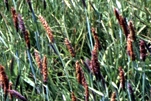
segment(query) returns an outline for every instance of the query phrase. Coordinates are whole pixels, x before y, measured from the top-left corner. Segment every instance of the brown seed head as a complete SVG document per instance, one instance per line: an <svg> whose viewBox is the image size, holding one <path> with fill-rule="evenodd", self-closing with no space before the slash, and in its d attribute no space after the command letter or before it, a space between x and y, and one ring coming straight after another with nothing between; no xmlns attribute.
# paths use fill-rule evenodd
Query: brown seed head
<svg viewBox="0 0 151 101"><path fill-rule="evenodd" d="M110 101L116 101L116 93L114 92L113 91Z"/></svg>
<svg viewBox="0 0 151 101"><path fill-rule="evenodd" d="M125 90L125 81L124 72L122 68L123 67L119 67L119 71L120 83L120 87Z"/></svg>
<svg viewBox="0 0 151 101"><path fill-rule="evenodd" d="M88 84L86 82L85 76L84 78L84 74L80 66L79 61L76 61L76 65L75 63L76 67L76 73L77 79L80 84L84 86L84 85Z"/></svg>
<svg viewBox="0 0 151 101"><path fill-rule="evenodd" d="M71 97L72 101L76 101L76 98L73 91L71 94Z"/></svg>
<svg viewBox="0 0 151 101"><path fill-rule="evenodd" d="M128 24L127 26L126 18L122 17L122 14L121 16L116 8L114 10L115 15L118 20L118 21L124 32L126 39L129 33Z"/></svg>
<svg viewBox="0 0 151 101"><path fill-rule="evenodd" d="M100 42L98 36L98 35L93 27L92 26L92 30L91 28L95 42L98 46L99 51L101 48Z"/></svg>
<svg viewBox="0 0 151 101"><path fill-rule="evenodd" d="M92 51L91 59L90 63L90 67L91 71L96 77L97 78L101 77L100 76L100 65L98 59L98 47L97 43L95 43L94 48Z"/></svg>
<svg viewBox="0 0 151 101"><path fill-rule="evenodd" d="M44 16L39 15L38 17L40 21L45 29L46 33L47 31L48 38L50 42L54 43L54 39L51 29L48 24L47 21L42 17Z"/></svg>
<svg viewBox="0 0 151 101"><path fill-rule="evenodd" d="M7 90L9 89L9 80L4 70L4 68L1 64L0 67L0 86L1 84L3 91L4 89L5 94L7 94Z"/></svg>
<svg viewBox="0 0 151 101"><path fill-rule="evenodd" d="M42 65L40 55L39 53L36 49L34 50L35 60L37 64L38 68L42 69Z"/></svg>
<svg viewBox="0 0 151 101"><path fill-rule="evenodd" d="M143 40L141 40L139 44L140 46L140 59L144 61L145 61L146 57L147 49L146 51L145 45L145 41Z"/></svg>
<svg viewBox="0 0 151 101"><path fill-rule="evenodd" d="M131 34L129 34L127 40L127 53L131 58L133 62L135 60L135 56L133 50L132 41Z"/></svg>
<svg viewBox="0 0 151 101"><path fill-rule="evenodd" d="M68 50L73 58L74 56L75 58L75 52L71 44L67 38L65 38L64 42L66 46L68 49Z"/></svg>
<svg viewBox="0 0 151 101"><path fill-rule="evenodd" d="M134 41L136 41L135 31L133 25L132 21L129 21L129 27L130 33L128 34L131 34L133 42Z"/></svg>
<svg viewBox="0 0 151 101"><path fill-rule="evenodd" d="M18 16L19 27L23 35L24 37L25 35L25 31L26 31L24 22L21 15L19 13Z"/></svg>
<svg viewBox="0 0 151 101"><path fill-rule="evenodd" d="M44 56L42 66L42 71L43 79L44 83L46 83L48 78L48 74L47 63L47 58L48 57Z"/></svg>
<svg viewBox="0 0 151 101"><path fill-rule="evenodd" d="M89 94L88 85L87 84L84 86L85 90L85 101L89 101Z"/></svg>
<svg viewBox="0 0 151 101"><path fill-rule="evenodd" d="M18 16L15 9L12 7L11 10L13 21L15 27L17 32L18 32Z"/></svg>

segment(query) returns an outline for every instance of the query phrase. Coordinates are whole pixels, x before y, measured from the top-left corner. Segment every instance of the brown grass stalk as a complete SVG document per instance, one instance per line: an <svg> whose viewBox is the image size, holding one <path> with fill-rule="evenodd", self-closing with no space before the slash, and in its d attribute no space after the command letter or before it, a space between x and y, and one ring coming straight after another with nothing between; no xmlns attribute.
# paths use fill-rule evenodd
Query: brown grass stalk
<svg viewBox="0 0 151 101"><path fill-rule="evenodd" d="M75 57L75 52L71 44L67 38L65 38L64 42L66 46L72 57Z"/></svg>
<svg viewBox="0 0 151 101"><path fill-rule="evenodd" d="M11 10L13 21L15 27L17 32L18 32L18 16L15 9L12 7Z"/></svg>
<svg viewBox="0 0 151 101"><path fill-rule="evenodd" d="M48 38L50 42L54 43L54 39L51 29L48 24L47 21L42 17L44 16L39 15L38 17L40 21L45 29L46 33L47 31Z"/></svg>
<svg viewBox="0 0 151 101"><path fill-rule="evenodd" d="M47 63L47 57L45 56L44 55L42 65L42 69L43 81L45 83L47 83L48 78L48 74Z"/></svg>

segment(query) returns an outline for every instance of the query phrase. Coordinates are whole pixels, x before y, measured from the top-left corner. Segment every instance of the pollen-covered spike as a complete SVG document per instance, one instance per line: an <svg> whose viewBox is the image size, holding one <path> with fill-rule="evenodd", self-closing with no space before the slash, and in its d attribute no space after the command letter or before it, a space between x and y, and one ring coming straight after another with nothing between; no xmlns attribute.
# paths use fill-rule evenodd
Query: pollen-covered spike
<svg viewBox="0 0 151 101"><path fill-rule="evenodd" d="M45 29L46 33L47 31L48 38L51 43L54 43L54 39L51 29L48 24L47 21L42 17L44 16L39 15L38 17L40 21Z"/></svg>
<svg viewBox="0 0 151 101"><path fill-rule="evenodd" d="M145 61L146 57L147 50L145 48L145 41L143 40L141 40L139 44L140 46L140 59L144 61Z"/></svg>
<svg viewBox="0 0 151 101"><path fill-rule="evenodd" d="M131 34L129 34L127 40L127 53L131 58L133 62L135 59L135 55L133 50L132 41Z"/></svg>
<svg viewBox="0 0 151 101"><path fill-rule="evenodd" d="M129 21L129 30L132 37L132 40L135 41L136 41L136 39L134 27L132 21Z"/></svg>
<svg viewBox="0 0 151 101"><path fill-rule="evenodd" d="M39 52L35 49L34 51L35 59L35 60L37 64L38 68L42 69L42 64Z"/></svg>
<svg viewBox="0 0 151 101"><path fill-rule="evenodd" d="M0 86L1 84L3 91L4 89L5 94L7 94L7 90L9 89L9 80L4 70L4 68L1 64L0 67Z"/></svg>
<svg viewBox="0 0 151 101"><path fill-rule="evenodd" d="M17 32L18 32L18 25L19 27L18 22L18 16L15 9L12 7L11 10L13 21L15 27Z"/></svg>
<svg viewBox="0 0 151 101"><path fill-rule="evenodd" d="M73 58L74 56L75 58L75 52L71 44L67 38L65 38L64 42L66 46L68 49L68 50Z"/></svg>
<svg viewBox="0 0 151 101"><path fill-rule="evenodd" d="M47 83L48 78L48 74L47 63L47 57L45 55L43 58L42 69L43 81L45 83Z"/></svg>
<svg viewBox="0 0 151 101"><path fill-rule="evenodd" d="M92 30L91 28L94 38L95 42L98 46L99 51L101 48L100 42L98 36L98 35L93 27L92 26Z"/></svg>
<svg viewBox="0 0 151 101"><path fill-rule="evenodd" d="M25 25L21 15L19 13L18 15L19 27L24 37L25 36L26 28L25 30Z"/></svg>
<svg viewBox="0 0 151 101"><path fill-rule="evenodd" d="M120 82L120 86L124 91L125 89L125 81L124 72L122 68L123 67L119 67L119 72Z"/></svg>
<svg viewBox="0 0 151 101"><path fill-rule="evenodd" d="M76 98L73 91L71 94L71 99L72 101L76 101Z"/></svg>
<svg viewBox="0 0 151 101"><path fill-rule="evenodd" d="M84 87L85 89L85 101L89 101L89 92L88 85L86 83Z"/></svg>
<svg viewBox="0 0 151 101"><path fill-rule="evenodd" d="M116 93L114 91L111 96L111 97L110 101L116 101Z"/></svg>

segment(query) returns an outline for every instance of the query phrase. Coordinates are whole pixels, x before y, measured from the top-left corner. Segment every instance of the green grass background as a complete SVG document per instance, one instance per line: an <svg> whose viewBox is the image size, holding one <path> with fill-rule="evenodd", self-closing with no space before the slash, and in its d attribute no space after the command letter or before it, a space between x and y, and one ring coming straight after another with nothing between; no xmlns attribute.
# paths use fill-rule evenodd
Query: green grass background
<svg viewBox="0 0 151 101"><path fill-rule="evenodd" d="M90 96L89 97L89 101L110 101L111 93L116 91L116 101L133 101L130 93L127 87L127 83L129 82L133 89L136 101L151 101L151 78L150 74L151 70L151 59L150 54L148 51L146 60L144 62L139 59L139 40L144 39L147 43L151 43L151 0L85 0L86 4L86 7L83 6L82 0L46 0L46 9L44 9L43 0L31 0L33 11L32 13L30 9L26 0L9 0L9 11L2 0L0 2L0 63L4 66L9 79L13 84L13 89L15 89L28 99L30 101L71 101L71 93L73 90L78 101L84 101L84 88L77 82L75 72L75 61L82 59L84 60L91 59L91 54L94 44L94 40L91 33L91 28L94 27L97 31L102 48L99 52L98 58L99 58L101 72L105 79L106 83L105 90L102 86L101 82L95 81L95 79L81 63L81 66L84 72L87 83L88 83ZM114 8L118 8L121 14L129 21L133 21L136 33L137 40L134 47L136 58L135 62L130 60L126 52L126 40L121 27L119 25L114 13ZM31 50L26 49L26 44L20 32L16 32L13 22L11 12L11 7L15 8L18 14L21 14L26 27L30 34L30 38ZM46 55L48 59L48 83L44 84L42 81L42 77L35 61L34 54L34 49L37 49L40 53L42 57ZM38 19L38 15L42 15L46 20L51 28L54 36L55 42L53 45L57 50L58 54L55 54L46 36L46 32ZM119 75L118 69L121 65L125 72L126 81L126 90L124 91L119 88ZM76 53L76 57L72 58L64 43L64 38L68 38L73 46ZM2 88L0 91L0 100L5 101ZM15 98L12 100L16 101ZM9 101L9 98L6 99Z"/></svg>

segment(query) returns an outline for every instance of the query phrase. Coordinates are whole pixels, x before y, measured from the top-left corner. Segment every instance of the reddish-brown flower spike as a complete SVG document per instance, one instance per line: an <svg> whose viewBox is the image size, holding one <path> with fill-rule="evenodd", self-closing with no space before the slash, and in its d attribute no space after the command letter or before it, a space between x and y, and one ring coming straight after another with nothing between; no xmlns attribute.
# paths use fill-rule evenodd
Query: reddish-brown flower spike
<svg viewBox="0 0 151 101"><path fill-rule="evenodd" d="M129 33L128 26L126 20L126 18L122 17L119 13L117 9L115 7L114 11L115 15L118 20L118 21L124 32L126 38L127 38Z"/></svg>
<svg viewBox="0 0 151 101"><path fill-rule="evenodd" d="M119 72L120 82L120 86L124 91L125 89L125 81L124 72L122 68L123 67L119 67Z"/></svg>
<svg viewBox="0 0 151 101"><path fill-rule="evenodd" d="M71 44L67 38L65 38L64 42L66 46L68 49L68 50L73 58L74 56L75 58L75 52Z"/></svg>
<svg viewBox="0 0 151 101"><path fill-rule="evenodd" d="M26 29L24 36L24 37L26 44L27 48L30 49L30 41L29 37L29 33Z"/></svg>
<svg viewBox="0 0 151 101"><path fill-rule="evenodd" d="M48 57L44 56L42 66L42 72L43 78L43 82L46 83L48 79L48 75L47 62L47 58Z"/></svg>
<svg viewBox="0 0 151 101"><path fill-rule="evenodd" d="M15 27L17 32L18 32L18 16L15 9L12 7L11 10L13 21Z"/></svg>
<svg viewBox="0 0 151 101"><path fill-rule="evenodd" d="M110 101L116 101L116 93L114 91L111 96L111 97Z"/></svg>
<svg viewBox="0 0 151 101"><path fill-rule="evenodd" d="M18 15L19 27L24 37L25 35L25 31L26 31L24 22L21 15L19 13Z"/></svg>
<svg viewBox="0 0 151 101"><path fill-rule="evenodd" d="M80 66L79 61L76 61L75 66L76 64L76 73L77 79L80 84L84 86L86 83L87 85L86 80L84 76L84 74Z"/></svg>
<svg viewBox="0 0 151 101"><path fill-rule="evenodd" d="M86 83L84 87L85 89L85 101L89 101L89 94L88 85Z"/></svg>
<svg viewBox="0 0 151 101"><path fill-rule="evenodd" d="M129 34L127 40L127 53L131 58L133 62L135 60L135 56L133 50L132 41L131 34Z"/></svg>
<svg viewBox="0 0 151 101"><path fill-rule="evenodd" d="M131 34L133 42L134 41L136 40L135 32L132 21L129 21L129 29L130 33L128 34Z"/></svg>
<svg viewBox="0 0 151 101"><path fill-rule="evenodd" d="M146 57L147 50L145 48L145 42L146 41L142 40L140 42L140 59L144 61L145 61Z"/></svg>
<svg viewBox="0 0 151 101"><path fill-rule="evenodd" d="M98 35L93 27L92 26L92 30L91 28L94 38L95 42L98 46L98 48L100 51L101 47L99 40Z"/></svg>
<svg viewBox="0 0 151 101"><path fill-rule="evenodd" d="M121 15L119 14L119 10L118 12L117 8L114 8L114 12L117 19L120 25L120 21L121 17L120 19Z"/></svg>
<svg viewBox="0 0 151 101"><path fill-rule="evenodd" d="M73 91L71 94L71 99L72 101L76 101L76 98Z"/></svg>
<svg viewBox="0 0 151 101"><path fill-rule="evenodd" d="M98 61L98 47L97 43L95 43L94 48L92 51L92 54L90 63L90 67L91 71L96 77L97 78L99 79L100 75L100 65Z"/></svg>
<svg viewBox="0 0 151 101"><path fill-rule="evenodd" d="M45 29L45 30L47 33L48 38L50 42L54 43L54 39L51 29L48 24L47 21L42 17L44 16L39 15L38 17L40 21Z"/></svg>
<svg viewBox="0 0 151 101"><path fill-rule="evenodd" d="M7 90L9 89L9 80L4 70L4 68L1 64L0 67L0 86L1 84L3 91L4 89L5 94L7 94Z"/></svg>
<svg viewBox="0 0 151 101"><path fill-rule="evenodd" d="M37 64L38 68L40 68L41 71L42 67L42 64L39 52L35 49L34 51L35 59L35 60Z"/></svg>
<svg viewBox="0 0 151 101"><path fill-rule="evenodd" d="M80 65L78 61L77 60L75 64L76 68L76 76L79 83L82 84L82 78L81 80L82 76L81 70L82 72Z"/></svg>

